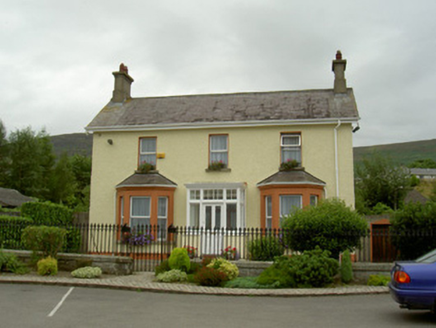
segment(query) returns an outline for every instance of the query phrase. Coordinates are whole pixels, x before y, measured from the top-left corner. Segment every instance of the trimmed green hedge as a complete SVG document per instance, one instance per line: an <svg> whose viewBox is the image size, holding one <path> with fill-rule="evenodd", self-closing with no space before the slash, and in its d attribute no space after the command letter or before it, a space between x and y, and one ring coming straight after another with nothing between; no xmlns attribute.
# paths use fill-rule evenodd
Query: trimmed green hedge
<svg viewBox="0 0 436 328"><path fill-rule="evenodd" d="M33 219L35 224L50 225L68 225L72 224L73 218L73 211L67 207L59 204L55 204L50 202L29 202L22 205L21 210L22 216L28 217Z"/></svg>

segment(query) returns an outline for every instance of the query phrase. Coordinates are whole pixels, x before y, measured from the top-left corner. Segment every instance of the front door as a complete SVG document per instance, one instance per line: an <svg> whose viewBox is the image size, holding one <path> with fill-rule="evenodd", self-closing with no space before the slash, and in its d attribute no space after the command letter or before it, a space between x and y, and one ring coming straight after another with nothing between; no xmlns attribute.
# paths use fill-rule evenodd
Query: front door
<svg viewBox="0 0 436 328"><path fill-rule="evenodd" d="M202 218L204 218L203 227L205 227L205 232L202 239L202 253L208 255L218 255L221 253L223 237L222 225L223 215L223 205L217 204L204 204L202 208Z"/></svg>

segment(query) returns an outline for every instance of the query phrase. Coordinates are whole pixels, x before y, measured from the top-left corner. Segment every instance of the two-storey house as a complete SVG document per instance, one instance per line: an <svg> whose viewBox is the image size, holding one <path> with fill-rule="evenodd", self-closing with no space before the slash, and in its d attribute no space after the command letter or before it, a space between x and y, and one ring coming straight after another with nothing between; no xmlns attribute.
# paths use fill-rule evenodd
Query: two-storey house
<svg viewBox="0 0 436 328"><path fill-rule="evenodd" d="M281 218L297 208L315 205L321 198L334 197L342 198L351 207L354 203L352 134L357 125L359 117L352 89L347 87L344 74L346 63L339 51L333 61L334 88L315 90L235 93L133 98L130 92L133 80L124 64L114 74L115 84L112 98L85 129L93 135L93 160L91 190L90 222L126 224L132 226L141 224L185 226L211 228L217 227L224 228L256 227L279 228ZM144 161L154 167L147 174L137 170Z"/></svg>

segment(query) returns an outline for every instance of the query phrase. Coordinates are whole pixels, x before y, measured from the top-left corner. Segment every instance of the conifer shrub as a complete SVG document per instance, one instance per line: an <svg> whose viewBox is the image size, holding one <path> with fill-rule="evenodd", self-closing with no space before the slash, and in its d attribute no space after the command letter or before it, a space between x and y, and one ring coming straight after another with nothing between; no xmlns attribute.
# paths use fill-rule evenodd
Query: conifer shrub
<svg viewBox="0 0 436 328"><path fill-rule="evenodd" d="M333 277L337 274L339 265L337 260L330 258L330 251L323 251L319 247L310 251L306 251L299 255L294 255L291 257L284 256L276 258L272 266L263 271L258 280L258 284L263 284L274 285L282 288L286 287L291 288L300 288L323 287L333 282Z"/></svg>
<svg viewBox="0 0 436 328"><path fill-rule="evenodd" d="M258 238L250 241L248 247L250 259L254 261L273 261L276 256L281 256L284 252L284 248L281 241L278 237L274 236L263 236L265 237Z"/></svg>
<svg viewBox="0 0 436 328"><path fill-rule="evenodd" d="M187 250L184 248L174 248L168 260L169 264L169 267L174 270L174 269L183 271L184 272L188 272L190 268L190 259Z"/></svg>
<svg viewBox="0 0 436 328"><path fill-rule="evenodd" d="M347 250L342 253L342 258L340 268L341 281L347 284L352 281L353 277L353 273L352 266L351 258L349 250Z"/></svg>
<svg viewBox="0 0 436 328"><path fill-rule="evenodd" d="M51 257L52 256L45 257L47 258L42 259L37 262L37 273L42 276L47 275L57 275L58 271L58 266L57 261L56 259Z"/></svg>

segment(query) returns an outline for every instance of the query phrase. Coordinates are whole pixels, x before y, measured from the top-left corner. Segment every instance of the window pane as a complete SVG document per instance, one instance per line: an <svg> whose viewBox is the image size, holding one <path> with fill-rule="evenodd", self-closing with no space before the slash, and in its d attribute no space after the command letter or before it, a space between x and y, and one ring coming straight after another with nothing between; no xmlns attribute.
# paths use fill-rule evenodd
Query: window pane
<svg viewBox="0 0 436 328"><path fill-rule="evenodd" d="M298 149L292 148L287 148L283 147L282 150L282 162L285 162L289 160L295 160L299 163L301 163L301 151L298 147Z"/></svg>
<svg viewBox="0 0 436 328"><path fill-rule="evenodd" d="M145 217L149 217L150 215L150 198L148 197L132 197L131 200L131 214L132 216Z"/></svg>
<svg viewBox="0 0 436 328"><path fill-rule="evenodd" d="M291 214L297 209L301 208L301 195L281 195L280 198L280 217Z"/></svg>
<svg viewBox="0 0 436 328"><path fill-rule="evenodd" d="M215 228L221 228L221 206L216 206L215 209Z"/></svg>
<svg viewBox="0 0 436 328"><path fill-rule="evenodd" d="M198 204L191 204L190 207L190 227L199 227L200 208L200 205Z"/></svg>
<svg viewBox="0 0 436 328"><path fill-rule="evenodd" d="M142 138L141 141L141 153L151 153L156 152L156 138Z"/></svg>
<svg viewBox="0 0 436 328"><path fill-rule="evenodd" d="M210 155L210 159L211 163L216 162L221 162L225 164L229 163L228 162L227 158L228 156L227 152L212 152Z"/></svg>
<svg viewBox="0 0 436 328"><path fill-rule="evenodd" d="M316 195L311 195L310 198L310 205L312 206L316 206L318 202L318 196Z"/></svg>
<svg viewBox="0 0 436 328"><path fill-rule="evenodd" d="M165 197L159 197L158 202L158 217L162 218L167 217L167 198Z"/></svg>
<svg viewBox="0 0 436 328"><path fill-rule="evenodd" d="M150 219L134 218L131 219L131 224L132 232L138 234L138 233L142 233L146 230L147 226L150 226Z"/></svg>
<svg viewBox="0 0 436 328"><path fill-rule="evenodd" d="M210 142L211 150L213 151L217 151L221 150L222 151L226 151L227 149L227 136L225 135L221 136L210 136Z"/></svg>
<svg viewBox="0 0 436 328"><path fill-rule="evenodd" d="M191 190L190 193L190 199L193 200L199 200L200 198L200 190Z"/></svg>
<svg viewBox="0 0 436 328"><path fill-rule="evenodd" d="M266 199L266 215L267 217L271 217L272 215L272 207L271 196L267 196Z"/></svg>
<svg viewBox="0 0 436 328"><path fill-rule="evenodd" d="M300 136L282 136L282 145L287 145L291 146L294 145L299 146L300 144Z"/></svg>
<svg viewBox="0 0 436 328"><path fill-rule="evenodd" d="M236 200L237 198L237 190L235 189L228 189L230 190L226 190L226 198L229 200Z"/></svg>
<svg viewBox="0 0 436 328"><path fill-rule="evenodd" d="M235 204L227 204L227 213L226 222L227 228L234 229L238 228L237 227L237 205Z"/></svg>
<svg viewBox="0 0 436 328"><path fill-rule="evenodd" d="M167 225L167 220L166 218L164 219L158 219L158 238L161 239L166 239Z"/></svg>

